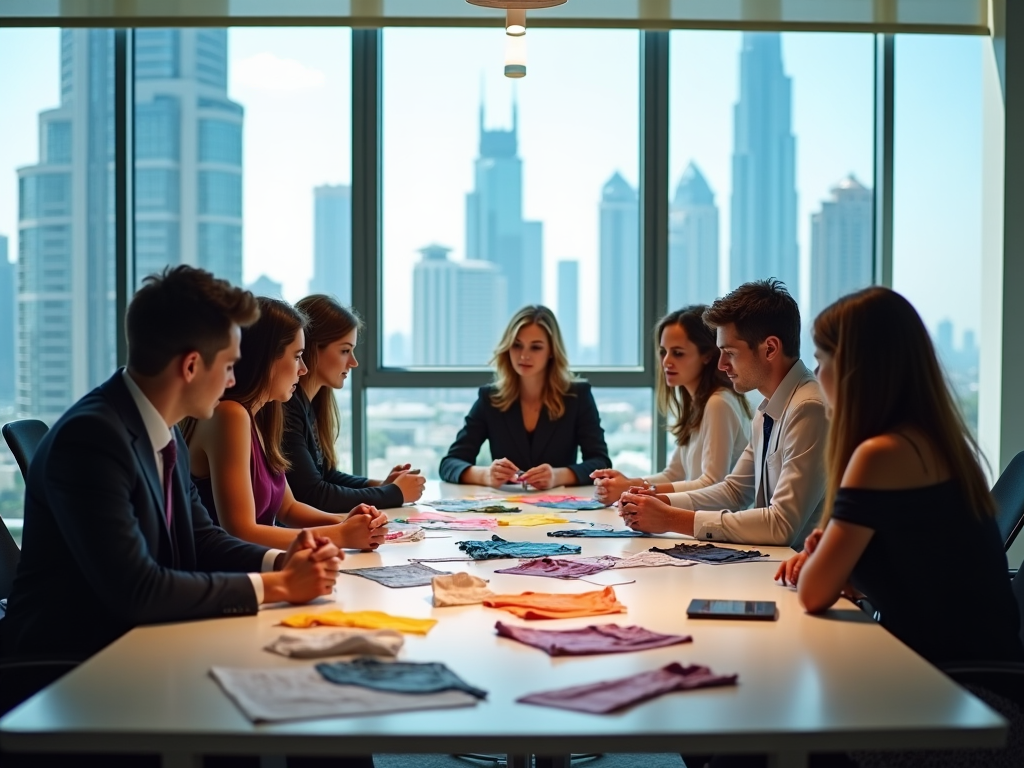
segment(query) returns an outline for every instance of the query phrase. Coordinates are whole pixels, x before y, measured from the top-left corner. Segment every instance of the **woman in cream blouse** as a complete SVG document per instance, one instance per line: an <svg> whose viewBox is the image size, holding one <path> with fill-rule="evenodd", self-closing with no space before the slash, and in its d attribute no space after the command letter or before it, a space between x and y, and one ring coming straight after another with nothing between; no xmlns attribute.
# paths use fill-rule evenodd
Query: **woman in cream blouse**
<svg viewBox="0 0 1024 768"><path fill-rule="evenodd" d="M655 340L663 372L656 384L659 410L673 423L670 430L677 443L668 465L661 473L643 478L629 478L616 469L595 470L591 476L595 483L595 498L609 504L614 503L629 487L640 485L654 486L658 493L685 492L709 486L724 479L742 453L749 440L752 413L746 399L734 391L728 378L718 367L718 351L714 334L703 322L704 305L695 305L670 313L659 322L655 332Z"/></svg>

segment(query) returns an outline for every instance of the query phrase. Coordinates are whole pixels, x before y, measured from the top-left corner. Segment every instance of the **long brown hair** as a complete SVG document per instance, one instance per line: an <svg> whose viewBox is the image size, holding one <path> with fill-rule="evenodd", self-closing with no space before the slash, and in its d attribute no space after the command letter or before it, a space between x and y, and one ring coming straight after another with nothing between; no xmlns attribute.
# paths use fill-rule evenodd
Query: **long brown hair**
<svg viewBox="0 0 1024 768"><path fill-rule="evenodd" d="M530 305L519 310L511 319L495 351L491 363L497 367L494 382L495 390L491 396L492 404L502 412L507 411L520 397L520 379L512 366L509 354L521 329L535 323L546 332L551 349L552 357L547 363L545 387L542 396L542 404L547 409L550 420L556 420L565 413L564 399L575 379L570 370L564 342L554 313L544 305Z"/></svg>
<svg viewBox="0 0 1024 768"><path fill-rule="evenodd" d="M818 349L832 357L835 373L835 399L826 448L827 487L824 523L830 517L836 493L853 452L864 440L911 426L925 435L960 487L971 511L979 518L995 516L995 505L979 461L980 451L955 404L928 333L918 313L904 297L888 288L871 287L841 298L820 313L813 325L813 340Z"/></svg>
<svg viewBox="0 0 1024 768"><path fill-rule="evenodd" d="M305 329L306 343L304 358L308 371L307 376L314 376L321 350L348 335L354 330L359 331L363 326L361 319L354 311L344 307L333 298L323 294L315 294L299 300L295 307L308 318ZM327 469L335 469L337 465L335 446L340 427L340 415L334 392L330 387L325 386L320 388L311 401L317 436Z"/></svg>
<svg viewBox="0 0 1024 768"><path fill-rule="evenodd" d="M242 331L240 347L241 356L234 368L236 385L225 391L224 399L238 402L251 414L253 406L269 391L274 363L283 356L286 349L295 339L299 331L304 329L307 320L301 312L283 300L257 296L260 313L258 321ZM291 467L282 450L283 424L282 403L275 401L265 403L252 418L257 430L263 441L263 446L269 468L276 473L286 472ZM196 421L189 416L180 425L186 441L190 440Z"/></svg>
<svg viewBox="0 0 1024 768"><path fill-rule="evenodd" d="M748 418L753 418L747 399L735 392L729 379L717 366L718 352L715 336L702 319L707 307L703 305L692 305L670 313L660 320L654 331L654 344L657 352L661 347L661 337L666 328L677 325L684 330L689 340L696 346L701 357L712 355L711 359L704 364L699 383L693 398L685 387L669 387L660 371L656 381L656 395L659 412L672 421L670 432L675 437L677 445L686 445L694 434L699 430L707 402L713 393L720 389L725 390L739 401Z"/></svg>

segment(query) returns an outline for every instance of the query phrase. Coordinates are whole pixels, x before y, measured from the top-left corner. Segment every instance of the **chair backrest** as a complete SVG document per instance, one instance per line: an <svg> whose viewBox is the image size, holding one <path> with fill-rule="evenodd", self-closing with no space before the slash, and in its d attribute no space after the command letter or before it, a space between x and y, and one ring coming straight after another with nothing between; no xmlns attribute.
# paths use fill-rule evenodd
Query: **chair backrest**
<svg viewBox="0 0 1024 768"><path fill-rule="evenodd" d="M1014 457L993 486L992 492L997 508L996 520L1007 551L1024 525L1024 450Z"/></svg>
<svg viewBox="0 0 1024 768"><path fill-rule="evenodd" d="M20 468L22 475L26 482L30 463L40 443L48 430L48 426L42 421L31 419L23 419L4 424L1 431Z"/></svg>

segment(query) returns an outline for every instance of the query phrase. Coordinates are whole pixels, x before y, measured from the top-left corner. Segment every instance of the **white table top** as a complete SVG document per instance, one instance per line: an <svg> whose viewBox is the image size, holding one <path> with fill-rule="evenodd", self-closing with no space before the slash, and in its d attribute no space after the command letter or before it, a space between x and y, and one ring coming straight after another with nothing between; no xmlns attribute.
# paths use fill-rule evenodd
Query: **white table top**
<svg viewBox="0 0 1024 768"><path fill-rule="evenodd" d="M1005 741L1005 722L845 601L822 617L805 615L794 592L773 583L776 562L615 570L615 581L637 580L614 588L628 614L527 623L508 613L478 605L433 609L430 586L393 590L359 577L340 576L334 605L326 601L314 609L374 610L441 621L426 637L407 635L402 660L442 661L471 684L488 689L490 697L476 707L264 725L252 725L207 674L211 666L264 667L309 664L264 652L262 647L283 632L300 632L275 625L284 617L310 608L270 606L254 616L145 627L132 631L0 721L0 745L11 750L87 750L207 753L239 752L277 754L480 751L551 754L575 752L742 752L803 753L817 750L994 747ZM592 715L514 703L524 694L629 675L658 668L672 661L707 665L716 673L740 675L738 686L671 694L614 715ZM575 628L597 623L635 624L654 631L693 635L693 643L637 653L553 658L536 649L496 636L493 627L496 621L542 628ZM386 545L377 553L349 554L345 567L402 564L410 557L458 556L457 540L490 538L491 532L428 531L426 542ZM494 592L585 592L601 587L577 581L492 573L515 560L431 564L440 570L465 571L490 579ZM777 601L781 618L773 622L686 619L685 608L694 597ZM502 538L580 544L584 555L638 553L658 544L652 539L551 539L545 532L578 525L499 528ZM613 510L565 512L523 506L524 511L553 513L576 519L622 524ZM430 484L425 499L484 493L486 489ZM792 554L787 548L759 548L777 560Z"/></svg>

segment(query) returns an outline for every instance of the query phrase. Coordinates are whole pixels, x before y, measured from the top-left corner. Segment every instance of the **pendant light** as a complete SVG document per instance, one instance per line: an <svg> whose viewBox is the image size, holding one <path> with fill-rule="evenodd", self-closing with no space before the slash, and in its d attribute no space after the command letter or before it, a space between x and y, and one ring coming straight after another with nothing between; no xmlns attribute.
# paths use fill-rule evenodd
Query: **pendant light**
<svg viewBox="0 0 1024 768"><path fill-rule="evenodd" d="M567 0L466 0L471 4L481 7L502 9L506 10L506 43L504 73L508 78L521 78L526 76L526 11L557 6L565 3Z"/></svg>

